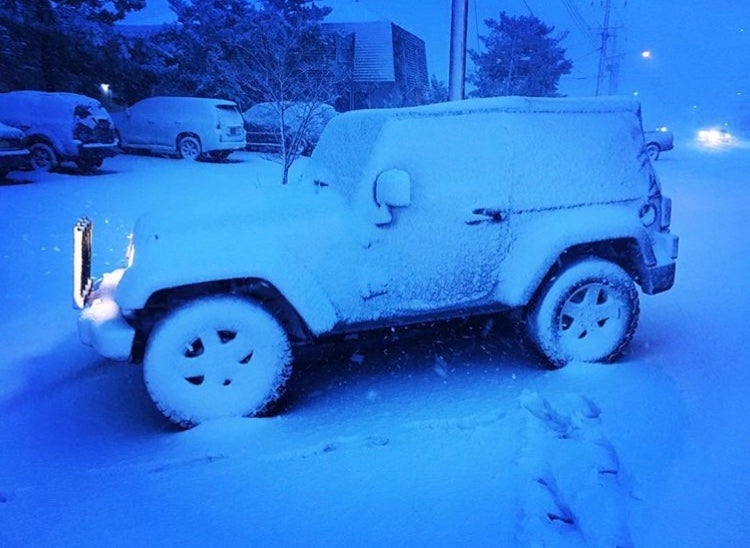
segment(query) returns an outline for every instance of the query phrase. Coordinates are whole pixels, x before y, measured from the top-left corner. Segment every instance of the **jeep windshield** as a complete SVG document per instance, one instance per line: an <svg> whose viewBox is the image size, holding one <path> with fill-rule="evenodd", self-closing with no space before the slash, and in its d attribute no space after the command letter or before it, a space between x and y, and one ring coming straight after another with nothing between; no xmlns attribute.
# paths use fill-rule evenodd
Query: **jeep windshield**
<svg viewBox="0 0 750 548"><path fill-rule="evenodd" d="M384 124L390 117L385 114L376 117L371 110L365 117L355 112L348 113L348 117L337 117L331 120L322 135L309 163L304 177L305 181L316 185L331 186L348 201L352 201L358 188L358 184L376 159L372 156L376 148L378 135L382 132ZM338 129L328 130L334 126Z"/></svg>

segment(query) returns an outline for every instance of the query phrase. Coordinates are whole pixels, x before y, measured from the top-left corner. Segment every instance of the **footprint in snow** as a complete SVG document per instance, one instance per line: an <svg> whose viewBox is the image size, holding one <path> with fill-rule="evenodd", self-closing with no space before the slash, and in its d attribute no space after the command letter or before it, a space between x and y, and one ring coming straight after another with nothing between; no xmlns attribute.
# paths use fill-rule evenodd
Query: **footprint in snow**
<svg viewBox="0 0 750 548"><path fill-rule="evenodd" d="M518 544L527 546L546 545L578 546L582 545L624 547L632 545L626 519L630 487L623 471L617 450L602 432L602 410L591 400L584 396L569 397L555 404L535 392L525 391L520 398L521 407L525 412L525 444L518 462L528 474L528 484L521 489L523 499L518 515Z"/></svg>
<svg viewBox="0 0 750 548"><path fill-rule="evenodd" d="M364 447L368 448L383 447L390 443L389 438L375 436L361 437L343 437L328 442L322 443L300 450L294 450L278 453L264 457L263 460L276 461L300 458L304 459L321 456L332 453L339 450Z"/></svg>

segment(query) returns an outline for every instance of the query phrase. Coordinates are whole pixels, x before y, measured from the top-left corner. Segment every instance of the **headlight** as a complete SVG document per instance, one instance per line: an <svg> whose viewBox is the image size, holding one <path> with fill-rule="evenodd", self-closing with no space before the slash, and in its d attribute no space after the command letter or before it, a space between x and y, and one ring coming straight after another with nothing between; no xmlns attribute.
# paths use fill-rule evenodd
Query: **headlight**
<svg viewBox="0 0 750 548"><path fill-rule="evenodd" d="M133 235L129 233L128 237L129 241L126 251L126 263L128 269L132 266L134 259L135 249L133 241Z"/></svg>

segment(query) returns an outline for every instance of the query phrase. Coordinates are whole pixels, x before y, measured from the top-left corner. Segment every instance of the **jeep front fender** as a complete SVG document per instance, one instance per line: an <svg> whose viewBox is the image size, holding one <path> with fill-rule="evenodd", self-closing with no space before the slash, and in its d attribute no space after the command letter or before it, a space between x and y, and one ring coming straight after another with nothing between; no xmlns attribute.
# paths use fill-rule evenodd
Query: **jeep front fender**
<svg viewBox="0 0 750 548"><path fill-rule="evenodd" d="M318 335L330 331L337 322L335 310L329 298L310 271L302 264L276 239L259 235L253 238L209 238L208 232L201 234L199 230L191 232L189 245L181 235L173 233L152 234L137 239L133 265L125 271L116 292L117 303L125 314L144 308L150 297L156 292L175 288L221 281L244 279L260 279L271 283L295 309L313 334Z"/></svg>

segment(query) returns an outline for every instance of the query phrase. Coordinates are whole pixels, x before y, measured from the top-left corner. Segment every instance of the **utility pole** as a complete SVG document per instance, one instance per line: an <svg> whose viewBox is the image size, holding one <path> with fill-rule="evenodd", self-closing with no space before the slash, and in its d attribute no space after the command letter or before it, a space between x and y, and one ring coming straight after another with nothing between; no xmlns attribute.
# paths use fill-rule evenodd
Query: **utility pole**
<svg viewBox="0 0 750 548"><path fill-rule="evenodd" d="M608 43L610 36L610 26L609 28L611 5L611 0L606 0L604 18L601 33L601 41L599 62L595 95L598 96L600 93L600 89L605 70L607 70L607 65Z"/></svg>
<svg viewBox="0 0 750 548"><path fill-rule="evenodd" d="M466 47L467 43L468 13L468 0L452 0L450 47L449 88L449 101L457 101L465 98Z"/></svg>

